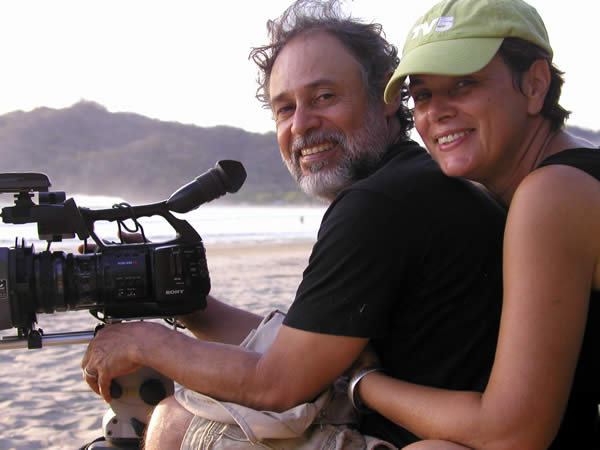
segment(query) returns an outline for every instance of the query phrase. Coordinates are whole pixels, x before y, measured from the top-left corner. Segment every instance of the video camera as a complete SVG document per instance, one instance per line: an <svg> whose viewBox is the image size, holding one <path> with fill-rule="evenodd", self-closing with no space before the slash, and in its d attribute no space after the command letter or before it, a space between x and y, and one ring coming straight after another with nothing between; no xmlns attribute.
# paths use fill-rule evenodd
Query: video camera
<svg viewBox="0 0 600 450"><path fill-rule="evenodd" d="M48 334L34 328L38 313L88 309L97 319L108 324L125 320L156 318L169 319L204 308L211 287L204 246L201 237L188 222L177 218L172 213L186 213L227 193L237 192L247 178L244 167L237 161L223 160L191 182L181 187L165 201L138 206L121 203L110 209L94 210L77 206L72 198L66 199L65 192L49 192L50 182L46 175L38 173L0 173L0 193L14 193L14 206L2 208L2 222L14 224L37 223L39 239L47 241L47 250L38 253L17 238L14 248L0 247L0 329L18 328L18 336L1 336L0 349L39 348L43 346L87 343L94 337L95 331L86 331ZM148 367L144 367L134 372L111 380L111 404L103 419L103 437L84 447L93 450L139 448L147 421L156 403L174 392L174 381ZM176 232L174 239L164 242L148 242L138 218L161 215ZM121 243L108 243L101 239L93 229L97 221L117 222ZM51 243L76 236L84 242L84 254L66 254L61 251L50 252ZM141 235L141 243L125 243L121 234L122 228ZM96 245L87 247L90 236ZM130 222L136 225L132 231L126 224ZM31 199L38 193L38 205Z"/></svg>
<svg viewBox="0 0 600 450"><path fill-rule="evenodd" d="M241 163L230 160L218 161L216 166L180 188L165 201L138 206L122 203L110 209L94 210L77 206L72 198L66 199L65 192L49 192L50 181L46 175L38 173L0 173L0 193L15 193L15 206L2 208L2 222L16 224L37 223L39 239L48 241L48 248L37 254L33 247L17 240L14 248L0 247L0 329L18 328L20 338L27 339L29 348L39 348L41 343L34 327L37 313L87 309L101 321L118 321L123 319L172 317L204 308L211 285L202 238L187 221L176 218L171 212L186 213L207 202L229 193L237 192L245 181L246 173ZM140 243L108 243L99 238L94 230L95 221L114 221L129 230L124 222L133 220L144 241ZM176 231L176 237L170 241L157 243L147 241L138 218L161 215ZM50 244L76 236L86 244L90 236L96 244L93 253L67 254L61 251L50 252ZM33 203L34 192L38 192L39 204Z"/></svg>

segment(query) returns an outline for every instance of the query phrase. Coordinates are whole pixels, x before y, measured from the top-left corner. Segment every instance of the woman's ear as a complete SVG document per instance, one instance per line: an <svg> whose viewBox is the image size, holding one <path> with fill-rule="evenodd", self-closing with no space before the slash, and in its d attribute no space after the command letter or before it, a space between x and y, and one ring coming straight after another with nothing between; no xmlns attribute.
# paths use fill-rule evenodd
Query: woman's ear
<svg viewBox="0 0 600 450"><path fill-rule="evenodd" d="M544 59L537 59L530 67L523 77L521 89L528 100L528 113L531 115L536 115L540 113L543 107L551 82L551 76L549 62Z"/></svg>

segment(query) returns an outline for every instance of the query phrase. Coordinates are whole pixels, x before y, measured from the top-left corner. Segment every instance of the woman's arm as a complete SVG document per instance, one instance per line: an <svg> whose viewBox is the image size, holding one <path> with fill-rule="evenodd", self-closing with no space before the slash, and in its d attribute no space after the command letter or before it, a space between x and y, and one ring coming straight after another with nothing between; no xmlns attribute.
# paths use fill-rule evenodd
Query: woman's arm
<svg viewBox="0 0 600 450"><path fill-rule="evenodd" d="M442 439L460 443L469 447L490 449L497 448L547 448L558 430L568 398L585 328L590 292L593 286L600 246L600 183L585 173L569 167L550 166L530 174L520 186L511 204L505 233L504 252L504 298L498 346L490 381L484 393L449 391L414 385L390 378L376 372L365 377L358 386L362 401L391 420L425 439Z"/></svg>

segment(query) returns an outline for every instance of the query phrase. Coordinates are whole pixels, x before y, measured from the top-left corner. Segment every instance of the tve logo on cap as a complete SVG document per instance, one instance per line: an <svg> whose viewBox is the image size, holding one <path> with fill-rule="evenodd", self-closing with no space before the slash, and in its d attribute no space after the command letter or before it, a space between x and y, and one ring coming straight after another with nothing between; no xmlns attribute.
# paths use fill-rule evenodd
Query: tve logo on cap
<svg viewBox="0 0 600 450"><path fill-rule="evenodd" d="M437 18L433 20L429 23L424 23L413 27L412 31L412 35L411 39L415 39L418 38L420 33L424 35L428 35L433 31L439 32L448 30L452 28L454 24L454 16L446 17L442 16Z"/></svg>

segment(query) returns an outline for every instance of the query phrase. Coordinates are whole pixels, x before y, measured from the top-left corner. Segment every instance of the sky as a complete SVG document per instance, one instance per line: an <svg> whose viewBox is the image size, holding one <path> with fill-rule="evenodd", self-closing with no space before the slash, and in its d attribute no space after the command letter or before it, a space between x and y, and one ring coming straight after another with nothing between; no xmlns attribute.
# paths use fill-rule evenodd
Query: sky
<svg viewBox="0 0 600 450"><path fill-rule="evenodd" d="M261 133L275 130L269 110L262 109L255 97L257 70L248 57L251 47L266 44L266 21L279 15L291 3L285 0L211 0L1 0L0 5L0 39L2 43L0 79L0 115L17 110L29 111L38 107L66 108L83 99L99 103L112 112L133 112L155 119L205 126L227 125ZM567 124L600 130L600 120L595 110L600 99L597 79L600 67L596 29L599 25L600 2L589 0L570 0L564 3L545 0L529 0L545 21L555 54L554 63L566 73L561 104L573 112ZM401 48L411 26L437 0L346 0L345 10L366 21L381 23L389 41Z"/></svg>

